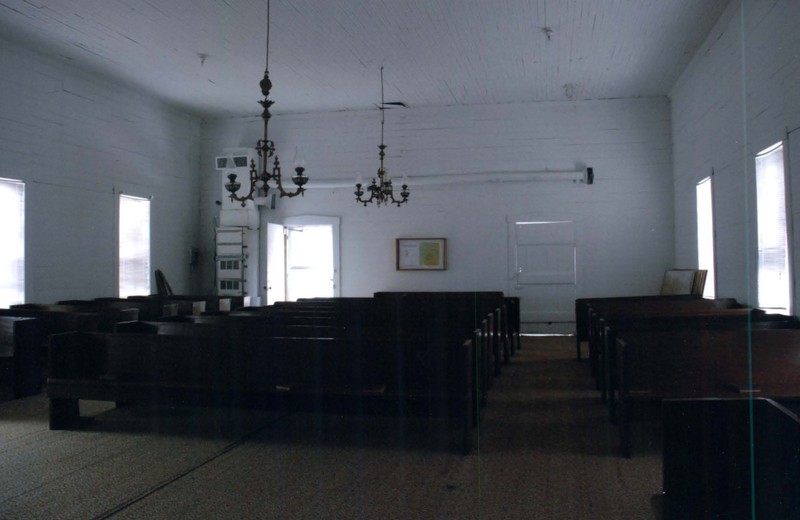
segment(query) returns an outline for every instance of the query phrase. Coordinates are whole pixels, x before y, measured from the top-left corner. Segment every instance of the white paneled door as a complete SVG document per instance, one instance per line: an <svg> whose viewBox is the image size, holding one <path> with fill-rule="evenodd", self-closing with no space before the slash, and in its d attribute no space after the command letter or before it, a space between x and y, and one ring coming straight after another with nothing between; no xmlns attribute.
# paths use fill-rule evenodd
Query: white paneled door
<svg viewBox="0 0 800 520"><path fill-rule="evenodd" d="M524 332L547 332L552 333L567 332L574 329L574 303L576 292L576 238L575 223L571 221L548 221L509 219L509 266L510 294L520 297L520 309Z"/></svg>

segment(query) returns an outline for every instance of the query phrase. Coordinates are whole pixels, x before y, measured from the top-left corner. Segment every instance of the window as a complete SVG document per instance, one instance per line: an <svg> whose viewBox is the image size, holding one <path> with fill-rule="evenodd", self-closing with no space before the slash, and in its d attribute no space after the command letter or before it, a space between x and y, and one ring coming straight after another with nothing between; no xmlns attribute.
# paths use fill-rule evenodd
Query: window
<svg viewBox="0 0 800 520"><path fill-rule="evenodd" d="M778 143L755 156L758 248L758 307L781 313L791 314L791 286L789 264L789 251L786 206L784 160L782 143Z"/></svg>
<svg viewBox="0 0 800 520"><path fill-rule="evenodd" d="M24 219L24 185L22 181L7 179L0 179L0 218L4 224L0 228L0 243L4 245L0 249L0 307L6 308L13 304L24 303L25 297Z"/></svg>
<svg viewBox="0 0 800 520"><path fill-rule="evenodd" d="M698 183L696 187L697 219L698 269L705 269L707 273L703 294L703 298L715 298L715 258L712 185L712 178L709 176Z"/></svg>
<svg viewBox="0 0 800 520"><path fill-rule="evenodd" d="M119 296L123 298L134 295L150 295L150 200L124 195L120 195L119 200Z"/></svg>

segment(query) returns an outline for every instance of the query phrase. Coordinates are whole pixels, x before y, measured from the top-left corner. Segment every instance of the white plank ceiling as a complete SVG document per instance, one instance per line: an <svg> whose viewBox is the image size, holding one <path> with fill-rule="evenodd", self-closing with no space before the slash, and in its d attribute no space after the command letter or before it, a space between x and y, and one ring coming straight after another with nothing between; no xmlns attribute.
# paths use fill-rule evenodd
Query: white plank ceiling
<svg viewBox="0 0 800 520"><path fill-rule="evenodd" d="M271 0L270 69L274 113L353 110L371 107L380 100L380 67L385 65L386 101L402 101L413 107L638 97L665 96L730 0ZM208 118L260 114L258 84L265 67L267 0L0 0L0 31L2 37L157 96L185 110Z"/></svg>

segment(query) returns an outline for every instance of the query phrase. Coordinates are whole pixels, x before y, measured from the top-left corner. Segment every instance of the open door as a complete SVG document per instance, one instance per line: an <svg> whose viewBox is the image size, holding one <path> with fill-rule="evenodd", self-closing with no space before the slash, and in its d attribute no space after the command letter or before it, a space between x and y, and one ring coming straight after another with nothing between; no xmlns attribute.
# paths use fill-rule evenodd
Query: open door
<svg viewBox="0 0 800 520"><path fill-rule="evenodd" d="M267 246L267 301L270 305L276 301L295 301L300 298L327 297L339 297L339 219L335 217L304 216L287 218L282 224L269 224Z"/></svg>
<svg viewBox="0 0 800 520"><path fill-rule="evenodd" d="M278 301L286 301L286 262L285 232L283 224L267 223L267 238L266 242L267 246L266 285L266 299L267 305L271 305Z"/></svg>

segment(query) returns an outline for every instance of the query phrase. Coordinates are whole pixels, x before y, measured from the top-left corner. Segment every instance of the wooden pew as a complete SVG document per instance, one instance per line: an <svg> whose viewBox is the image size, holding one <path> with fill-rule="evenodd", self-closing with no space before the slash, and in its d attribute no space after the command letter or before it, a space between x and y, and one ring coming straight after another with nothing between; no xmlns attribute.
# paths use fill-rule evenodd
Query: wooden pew
<svg viewBox="0 0 800 520"><path fill-rule="evenodd" d="M631 452L631 414L633 405L644 402L658 403L667 398L731 397L754 396L784 400L800 399L800 329L756 329L746 330L732 329L649 331L630 331L618 336L618 364L619 384L618 401L620 438L623 456L629 457Z"/></svg>
<svg viewBox="0 0 800 520"><path fill-rule="evenodd" d="M170 296L147 295L149 296L131 296L125 299L126 304L139 309L140 319L145 320L153 320L170 315L189 315L193 314L193 300L187 300Z"/></svg>
<svg viewBox="0 0 800 520"><path fill-rule="evenodd" d="M662 300L612 301L599 302L591 304L588 310L590 323L589 348L590 374L598 380L598 389L600 389L601 371L600 356L602 337L606 321L625 318L630 319L664 316L687 316L700 314L721 309L743 308L734 298L703 299L696 298L689 300L680 300L676 301Z"/></svg>
<svg viewBox="0 0 800 520"><path fill-rule="evenodd" d="M176 402L184 404L247 405L321 410L411 413L459 421L456 439L459 449L467 451L472 447L474 346L470 340L448 349L432 351L412 342L403 344L333 338L277 338L249 336L248 341L221 341L220 337L149 334L67 333L53 336L50 352L50 374L47 391L50 402L50 424L52 429L71 428L80 426L79 399L90 399L123 402Z"/></svg>
<svg viewBox="0 0 800 520"><path fill-rule="evenodd" d="M8 315L12 315L41 318L45 322L53 327L54 332L79 330L84 331L98 331L97 315L89 309L77 306L50 304L26 303L12 305L2 311Z"/></svg>
<svg viewBox="0 0 800 520"><path fill-rule="evenodd" d="M336 317L333 313L324 311L304 310L294 310L278 307L266 306L264 307L244 307L230 313L229 316L234 317L256 318L266 322L286 322L290 321L295 324L302 325L337 325Z"/></svg>
<svg viewBox="0 0 800 520"><path fill-rule="evenodd" d="M641 296L597 297L585 298L579 298L575 300L576 340L576 359L581 361L581 343L589 341L590 335L590 310L591 306L601 305L607 302L618 302L629 301L634 303L639 302L645 302L649 300L687 300L698 299L698 296L690 295L643 295Z"/></svg>
<svg viewBox="0 0 800 520"><path fill-rule="evenodd" d="M214 338L202 336L173 336L149 334L136 334L72 332L52 336L49 354L49 373L47 383L47 393L50 404L50 429L76 428L80 426L79 399L111 401L122 403L148 402L189 404L194 405L215 404L236 395L231 386L236 380L232 375L230 353Z"/></svg>
<svg viewBox="0 0 800 520"><path fill-rule="evenodd" d="M43 374L43 368L41 363L40 346L42 342L43 330L38 319L21 317L5 316L0 316L0 401L8 399L16 399L40 393L42 388Z"/></svg>
<svg viewBox="0 0 800 520"><path fill-rule="evenodd" d="M464 426L460 443L465 447L471 437L471 427L478 422L478 408L486 402L486 394L490 381L489 360L499 363L502 356L513 353L513 320L499 309L508 302L498 293L415 293L409 298L403 293L369 299L350 299L334 305L283 305L243 309L229 313L205 313L199 316L174 316L157 320L122 324L119 328L152 335L197 338L217 344L203 350L224 348L226 352L222 381L227 381L226 370L238 370L230 367L269 367L270 371L299 378L298 382L270 379L255 369L239 374L236 381L248 381L244 386L222 386L223 392L198 389L191 379L189 387L167 380L166 389L155 394L196 402L249 400L273 402L277 399L295 406L302 402L315 403L334 401L356 403L359 410L368 402L402 412L416 410L425 415L455 417ZM90 386L122 397L121 401L134 401L142 381L153 381L153 375L142 366L138 376L97 376ZM77 421L74 391L83 387L53 377L53 424L73 424ZM369 398L365 401L363 389L357 392L344 390L359 379L358 374L368 374L388 380L388 384L369 382ZM305 356L279 354L273 345L288 341L299 352L307 351ZM78 363L85 362L77 353L51 355L57 364L70 364L62 358L78 357ZM489 326L477 332L475 321L483 310ZM366 320L382 324L366 326L364 316L359 316L353 309L369 307ZM374 356L383 356L380 369L368 362ZM112 351L128 349L113 339ZM355 351L360 361L341 364L341 359L352 360ZM145 345L171 340L147 338ZM76 347L62 347L58 352L74 352ZM185 345L175 350L187 355ZM179 365L178 359L160 361ZM324 360L322 365L309 359Z"/></svg>
<svg viewBox="0 0 800 520"><path fill-rule="evenodd" d="M383 327L374 324L368 328L361 327L357 324L352 327L348 326L326 324L318 325L297 324L293 313L279 312L279 318L275 319L275 314L258 308L255 312L232 313L227 315L208 315L165 318L161 321L120 323L117 332L192 335L204 335L211 334L228 338L232 342L246 343L250 338L287 337L356 339L384 342L392 335ZM475 408L485 405L487 396L489 375L486 348L492 342L483 340L480 334L474 332L471 338L476 351L475 356L473 402ZM446 351L446 346L437 346L427 343L429 338L415 337L413 341L405 341L405 347L421 348ZM347 318L336 322L354 323L354 320ZM387 359L386 363L396 363L396 360ZM431 353L426 352L424 357L430 357ZM305 313L298 313L302 318Z"/></svg>
<svg viewBox="0 0 800 520"><path fill-rule="evenodd" d="M8 309L0 309L0 316L12 316L36 318L41 332L37 336L40 342L38 348L39 366L45 367L50 335L54 334L72 331L112 331L115 322L133 320L137 319L139 311L125 307L118 307L110 308L98 307L87 301L82 301L73 305L61 304L43 304L31 303L11 305Z"/></svg>
<svg viewBox="0 0 800 520"><path fill-rule="evenodd" d="M116 322L135 320L139 318L139 311L134 306L118 303L104 302L100 302L93 300L63 300L57 302L54 307L63 307L66 312L73 312L82 314L87 317L87 320L91 320L91 324L82 327L81 330L94 330L102 332L112 332ZM49 306L41 306L46 308Z"/></svg>
<svg viewBox="0 0 800 520"><path fill-rule="evenodd" d="M51 334L81 330L95 330L96 328L91 322L91 317L84 314L78 314L62 308L57 310L52 308L25 308L13 307L6 309L0 309L0 316L4 316L34 318L38 319L38 325L41 330L39 351L40 357L45 358L47 354L48 339Z"/></svg>
<svg viewBox="0 0 800 520"><path fill-rule="evenodd" d="M599 341L599 371L598 378L601 388L601 400L610 402L609 411L613 421L615 417L613 405L615 401L614 393L618 387L617 361L616 357L617 335L630 331L651 331L658 332L672 330L722 329L771 328L800 328L800 322L793 316L766 313L758 309L742 308L711 308L693 312L673 312L655 315L636 313L608 317L603 320L601 334Z"/></svg>
<svg viewBox="0 0 800 520"><path fill-rule="evenodd" d="M664 520L754 519L800 519L800 422L796 415L773 400L761 398L735 398L731 399L669 399L663 401L663 494L660 498Z"/></svg>
<svg viewBox="0 0 800 520"><path fill-rule="evenodd" d="M193 336L203 336L207 335L226 338L231 341L243 341L250 336L261 337L301 337L342 338L351 337L346 328L340 326L295 324L290 322L273 322L234 316L213 317L203 316L166 318L160 321L131 321L118 323L114 332Z"/></svg>
<svg viewBox="0 0 800 520"><path fill-rule="evenodd" d="M489 315L493 316L489 323L491 327L491 333L495 335L492 343L497 352L493 352L496 371L498 375L500 363L506 362L510 355L509 346L510 342L502 334L507 333L508 328L502 328L504 297L502 292L466 292L375 292L375 299L383 315L383 320L395 329L388 332L400 338L406 335L412 335L418 337L426 335L430 344L459 343L470 337L475 329L481 326L482 321Z"/></svg>

